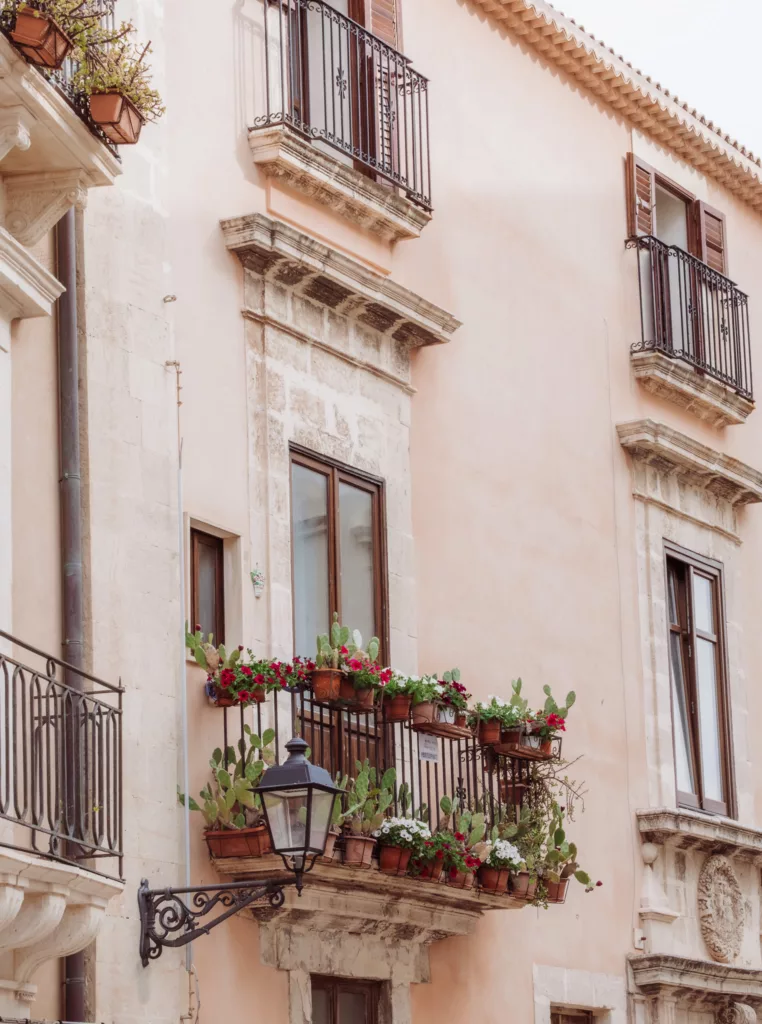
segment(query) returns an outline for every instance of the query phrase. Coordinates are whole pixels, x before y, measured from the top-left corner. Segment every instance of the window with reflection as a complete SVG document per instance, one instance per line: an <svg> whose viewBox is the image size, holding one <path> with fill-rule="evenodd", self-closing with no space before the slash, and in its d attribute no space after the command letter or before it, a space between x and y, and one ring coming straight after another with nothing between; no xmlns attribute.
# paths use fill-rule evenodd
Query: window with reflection
<svg viewBox="0 0 762 1024"><path fill-rule="evenodd" d="M667 552L667 600L675 766L679 805L721 814L731 814L731 749L724 644L722 570L718 563L690 554L669 546Z"/></svg>
<svg viewBox="0 0 762 1024"><path fill-rule="evenodd" d="M223 539L192 528L191 533L191 591L192 627L199 626L204 635L213 634L215 646L225 641L223 546Z"/></svg>

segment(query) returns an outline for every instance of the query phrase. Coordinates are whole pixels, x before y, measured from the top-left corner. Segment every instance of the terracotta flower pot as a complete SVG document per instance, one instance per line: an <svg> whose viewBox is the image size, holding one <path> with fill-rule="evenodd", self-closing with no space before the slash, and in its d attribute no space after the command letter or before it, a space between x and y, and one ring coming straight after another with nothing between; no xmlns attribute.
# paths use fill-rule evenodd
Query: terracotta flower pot
<svg viewBox="0 0 762 1024"><path fill-rule="evenodd" d="M314 700L320 702L330 702L338 699L344 672L338 669L328 668L317 668L312 671L311 679L312 691Z"/></svg>
<svg viewBox="0 0 762 1024"><path fill-rule="evenodd" d="M371 688L356 689L351 679L344 674L341 680L339 694L339 699L355 708L362 710L372 708L374 703L375 694L375 690Z"/></svg>
<svg viewBox="0 0 762 1024"><path fill-rule="evenodd" d="M561 903L565 902L569 879L562 879L558 882L546 881L547 894L547 899L548 903Z"/></svg>
<svg viewBox="0 0 762 1024"><path fill-rule="evenodd" d="M256 686L250 691L253 704L254 703L261 703L265 702L267 694L266 689L261 686Z"/></svg>
<svg viewBox="0 0 762 1024"><path fill-rule="evenodd" d="M323 855L324 859L330 861L334 859L336 842L338 837L335 832L329 832L327 837L325 850Z"/></svg>
<svg viewBox="0 0 762 1024"><path fill-rule="evenodd" d="M386 722L390 723L407 721L409 717L412 697L407 694L399 694L389 699L384 701L382 705Z"/></svg>
<svg viewBox="0 0 762 1024"><path fill-rule="evenodd" d="M229 707L234 706L235 702L232 696L229 695L228 691L220 687L215 687L214 692L213 703L218 707Z"/></svg>
<svg viewBox="0 0 762 1024"><path fill-rule="evenodd" d="M413 725L429 724L436 721L437 704L433 702L422 702L412 706L412 719Z"/></svg>
<svg viewBox="0 0 762 1024"><path fill-rule="evenodd" d="M17 47L29 61L39 66L54 69L60 68L72 49L74 44L72 40L51 17L40 12L38 16L30 12L18 12L10 35Z"/></svg>
<svg viewBox="0 0 762 1024"><path fill-rule="evenodd" d="M479 742L484 745L498 744L500 742L501 732L500 722L496 719L480 720L479 725Z"/></svg>
<svg viewBox="0 0 762 1024"><path fill-rule="evenodd" d="M516 873L510 872L508 883L508 890L512 895L518 899L523 899L527 897L528 890L530 882L530 876L528 872L524 871Z"/></svg>
<svg viewBox="0 0 762 1024"><path fill-rule="evenodd" d="M359 835L346 835L344 842L344 864L364 868L370 868L371 864L372 856L376 843L376 838Z"/></svg>
<svg viewBox="0 0 762 1024"><path fill-rule="evenodd" d="M537 877L531 878L527 889L526 898L528 900L532 900L535 898L538 882Z"/></svg>
<svg viewBox="0 0 762 1024"><path fill-rule="evenodd" d="M455 724L458 728L467 728L467 711L457 711L456 713Z"/></svg>
<svg viewBox="0 0 762 1024"><path fill-rule="evenodd" d="M463 872L457 872L454 876L448 875L446 879L446 884L455 888L468 889L472 888L474 883L474 874L470 871Z"/></svg>
<svg viewBox="0 0 762 1024"><path fill-rule="evenodd" d="M478 870L479 885L487 892L496 893L500 894L506 891L509 874L508 869L496 869L483 864Z"/></svg>
<svg viewBox="0 0 762 1024"><path fill-rule="evenodd" d="M205 832L205 838L211 855L218 858L235 857L260 857L272 851L269 833L265 825L255 827L236 830L212 830Z"/></svg>
<svg viewBox="0 0 762 1024"><path fill-rule="evenodd" d="M132 101L121 93L113 91L94 93L89 98L90 114L93 120L101 129L109 140L117 144L135 144L138 140L144 119Z"/></svg>
<svg viewBox="0 0 762 1024"><path fill-rule="evenodd" d="M419 877L422 881L431 882L439 882L443 868L442 861L433 861L426 864L425 863Z"/></svg>
<svg viewBox="0 0 762 1024"><path fill-rule="evenodd" d="M379 852L379 868L381 872L392 875L404 875L408 867L412 852L411 850L393 846L381 846Z"/></svg>
<svg viewBox="0 0 762 1024"><path fill-rule="evenodd" d="M517 746L520 744L522 732L521 726L517 726L501 730L501 743L513 746Z"/></svg>

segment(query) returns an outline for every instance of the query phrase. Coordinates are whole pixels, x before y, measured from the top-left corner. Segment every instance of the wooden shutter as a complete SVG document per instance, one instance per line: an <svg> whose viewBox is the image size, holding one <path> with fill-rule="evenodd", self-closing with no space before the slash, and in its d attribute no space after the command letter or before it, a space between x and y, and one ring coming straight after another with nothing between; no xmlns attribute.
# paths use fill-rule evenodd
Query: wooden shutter
<svg viewBox="0 0 762 1024"><path fill-rule="evenodd" d="M655 201L655 172L652 168L633 153L627 153L627 191L628 213L628 230L630 236L643 235L653 235L655 231L654 205Z"/></svg>
<svg viewBox="0 0 762 1024"><path fill-rule="evenodd" d="M727 275L726 234L726 228L724 215L701 201L695 201L694 206L694 213L697 247L697 254L701 260L713 269L724 275Z"/></svg>
<svg viewBox="0 0 762 1024"><path fill-rule="evenodd" d="M371 16L371 29L372 33L386 43L397 49L400 49L399 12L397 6L397 0L370 0Z"/></svg>

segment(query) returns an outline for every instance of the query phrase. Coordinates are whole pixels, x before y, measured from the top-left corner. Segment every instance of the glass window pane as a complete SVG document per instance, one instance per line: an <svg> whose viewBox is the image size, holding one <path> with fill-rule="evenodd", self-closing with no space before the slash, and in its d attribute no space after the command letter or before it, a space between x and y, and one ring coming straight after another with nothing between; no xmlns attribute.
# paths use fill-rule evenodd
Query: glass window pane
<svg viewBox="0 0 762 1024"><path fill-rule="evenodd" d="M330 1000L328 991L325 989L313 987L312 992L313 1011L312 1014L312 1024L332 1024L330 1017Z"/></svg>
<svg viewBox="0 0 762 1024"><path fill-rule="evenodd" d="M342 481L339 494L340 510L341 617L343 623L361 632L365 644L376 632L374 583L373 576L374 553L373 546L372 494Z"/></svg>
<svg viewBox="0 0 762 1024"><path fill-rule="evenodd" d="M328 522L328 480L326 476L297 464L292 464L293 593L295 635L294 640L295 654L305 657L314 657L316 650L316 636L327 631L330 623L331 611L329 607Z"/></svg>
<svg viewBox="0 0 762 1024"><path fill-rule="evenodd" d="M668 589L669 621L671 625L679 625L678 602L678 585L677 574L671 567L668 571Z"/></svg>
<svg viewBox="0 0 762 1024"><path fill-rule="evenodd" d="M367 1020L367 1001L365 993L339 990L338 999L338 1024L370 1024Z"/></svg>
<svg viewBox="0 0 762 1024"><path fill-rule="evenodd" d="M716 801L724 801L721 764L721 744L716 672L716 644L697 637L696 644L696 666L699 707L699 723L701 750L701 765L704 797Z"/></svg>
<svg viewBox="0 0 762 1024"><path fill-rule="evenodd" d="M696 793L696 788L692 763L686 691L681 652L681 637L675 633L670 633L670 654L673 709L673 722L677 788L683 793Z"/></svg>
<svg viewBox="0 0 762 1024"><path fill-rule="evenodd" d="M695 628L703 632L710 633L715 633L713 607L713 585L712 580L694 573L693 580L693 596Z"/></svg>
<svg viewBox="0 0 762 1024"><path fill-rule="evenodd" d="M223 642L224 638L217 636L217 582L218 560L215 548L199 540L197 544L197 558L198 574L196 583L197 593L197 608L198 622L204 635L212 633L216 644Z"/></svg>

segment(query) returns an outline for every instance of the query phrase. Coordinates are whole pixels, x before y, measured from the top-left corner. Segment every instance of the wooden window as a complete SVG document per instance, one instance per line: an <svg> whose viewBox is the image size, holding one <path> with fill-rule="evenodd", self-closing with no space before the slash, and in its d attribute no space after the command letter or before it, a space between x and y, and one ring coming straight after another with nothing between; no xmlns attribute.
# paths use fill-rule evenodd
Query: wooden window
<svg viewBox="0 0 762 1024"><path fill-rule="evenodd" d="M380 993L380 984L376 982L368 982L318 976L311 976L313 1009L312 1016L313 1024L377 1024Z"/></svg>
<svg viewBox="0 0 762 1024"><path fill-rule="evenodd" d="M726 815L732 813L732 770L724 631L724 603L721 565L668 544L666 561L670 672L672 696L674 752L678 801L679 805Z"/></svg>
<svg viewBox="0 0 762 1024"><path fill-rule="evenodd" d="M386 588L383 495L382 482L300 450L292 449L291 459L292 557L294 637L294 654L314 658L317 634L328 632L333 612L338 612L342 623L360 631L365 644L374 634L381 641L381 661L388 649L386 622Z"/></svg>
<svg viewBox="0 0 762 1024"><path fill-rule="evenodd" d="M213 633L215 646L225 642L223 551L223 543L222 539L192 528L191 533L191 597L192 625L199 625L204 634Z"/></svg>
<svg viewBox="0 0 762 1024"><path fill-rule="evenodd" d="M634 153L628 153L626 163L628 229L630 236L651 235L668 244L676 246L696 256L713 269L724 275L728 273L725 217L721 212L696 199L694 195L659 173Z"/></svg>
<svg viewBox="0 0 762 1024"><path fill-rule="evenodd" d="M594 1018L592 1012L580 1010L559 1010L551 1012L551 1024L594 1024Z"/></svg>

